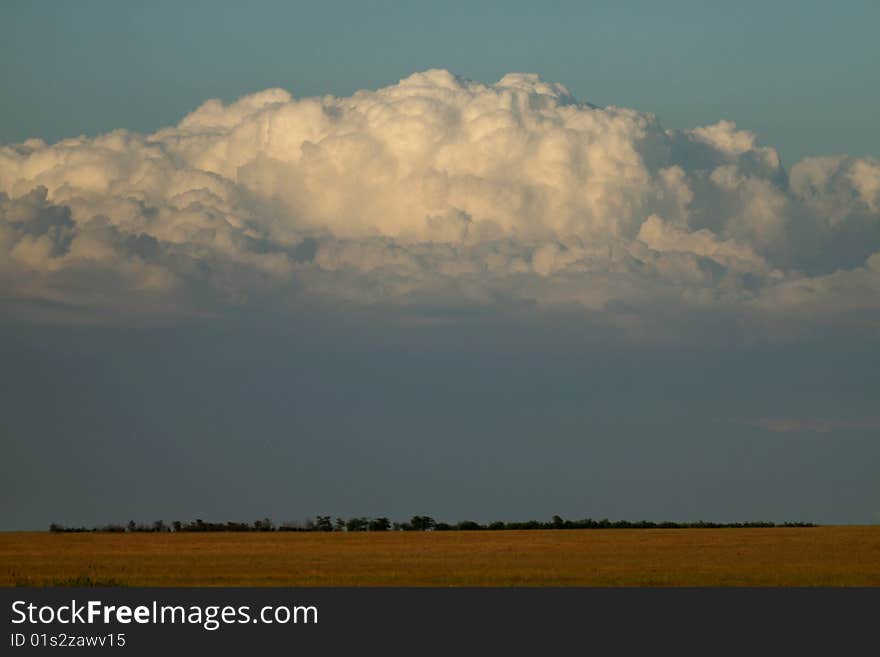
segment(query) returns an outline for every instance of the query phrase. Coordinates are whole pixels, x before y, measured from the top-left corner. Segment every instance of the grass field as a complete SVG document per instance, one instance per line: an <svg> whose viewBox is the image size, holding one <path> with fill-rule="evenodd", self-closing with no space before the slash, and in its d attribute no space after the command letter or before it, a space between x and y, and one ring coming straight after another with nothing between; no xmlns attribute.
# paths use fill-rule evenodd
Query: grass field
<svg viewBox="0 0 880 657"><path fill-rule="evenodd" d="M844 526L838 527L745 529L605 530L325 533L278 533L56 534L36 532L0 533L1 585L109 584L139 586L595 586L880 586L880 526Z"/></svg>

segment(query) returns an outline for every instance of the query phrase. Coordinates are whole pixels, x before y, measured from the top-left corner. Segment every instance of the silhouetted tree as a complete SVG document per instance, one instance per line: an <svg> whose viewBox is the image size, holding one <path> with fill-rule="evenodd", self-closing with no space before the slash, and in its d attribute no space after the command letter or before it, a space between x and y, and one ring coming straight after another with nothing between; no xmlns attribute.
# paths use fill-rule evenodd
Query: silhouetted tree
<svg viewBox="0 0 880 657"><path fill-rule="evenodd" d="M333 526L330 516L316 516L314 527L315 531L326 531L328 532L333 531Z"/></svg>
<svg viewBox="0 0 880 657"><path fill-rule="evenodd" d="M366 531L368 527L368 522L367 518L361 517L354 517L346 521L346 530L351 532L358 531Z"/></svg>
<svg viewBox="0 0 880 657"><path fill-rule="evenodd" d="M466 531L479 530L483 528L480 524L474 521L467 520L459 522L456 526L456 529Z"/></svg>
<svg viewBox="0 0 880 657"><path fill-rule="evenodd" d="M416 530L421 531L432 530L436 531L490 529L495 530L572 529L592 529L723 528L816 527L812 522L789 522L779 525L769 522L721 523L702 521L680 523L668 521L656 522L644 520L636 521L611 521L606 518L598 521L588 518L580 520L566 520L555 514L549 522L533 520L522 522L508 522L496 521L486 526L473 521L466 520L453 525L443 522L437 522L430 516L416 515L407 523L392 522L385 516L376 518L356 517L347 520L337 517L334 524L329 516L316 516L315 520L309 519L303 524L286 522L276 530L281 531L386 531L390 529L407 531ZM137 524L133 519L125 525L110 524L99 527L67 527L58 523L50 523L49 532L159 532L168 531L183 532L207 532L276 531L275 526L268 517L250 524L238 522L212 523L197 519L189 524L174 520L169 528L161 519L149 524Z"/></svg>
<svg viewBox="0 0 880 657"><path fill-rule="evenodd" d="M391 528L391 524L390 520L386 517L380 517L374 519L370 521L368 527L369 531L386 531Z"/></svg>
<svg viewBox="0 0 880 657"><path fill-rule="evenodd" d="M253 523L254 530L259 531L273 531L274 525L269 518L265 518L262 520L258 520Z"/></svg>
<svg viewBox="0 0 880 657"><path fill-rule="evenodd" d="M436 525L435 521L432 517L416 515L412 517L409 523L413 530L419 531L423 531L431 529Z"/></svg>

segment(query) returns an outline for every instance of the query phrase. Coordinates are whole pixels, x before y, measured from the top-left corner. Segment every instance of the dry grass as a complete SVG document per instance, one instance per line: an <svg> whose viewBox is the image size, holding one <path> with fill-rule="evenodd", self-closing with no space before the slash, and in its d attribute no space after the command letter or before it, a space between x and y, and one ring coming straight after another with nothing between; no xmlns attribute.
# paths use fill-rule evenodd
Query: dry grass
<svg viewBox="0 0 880 657"><path fill-rule="evenodd" d="M118 584L136 586L608 586L880 586L880 526L845 526L841 527L742 529L604 530L346 533L86 534L0 533L0 585Z"/></svg>

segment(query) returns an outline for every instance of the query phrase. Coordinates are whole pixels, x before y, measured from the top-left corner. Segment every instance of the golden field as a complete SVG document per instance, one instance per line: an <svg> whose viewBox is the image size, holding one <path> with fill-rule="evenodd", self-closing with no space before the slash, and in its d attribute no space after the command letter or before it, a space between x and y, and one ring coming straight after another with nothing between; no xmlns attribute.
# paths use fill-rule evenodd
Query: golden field
<svg viewBox="0 0 880 657"><path fill-rule="evenodd" d="M831 526L807 528L567 530L337 533L121 533L56 534L40 532L0 532L0 585L59 585L84 583L140 586L749 586L880 586L880 526Z"/></svg>

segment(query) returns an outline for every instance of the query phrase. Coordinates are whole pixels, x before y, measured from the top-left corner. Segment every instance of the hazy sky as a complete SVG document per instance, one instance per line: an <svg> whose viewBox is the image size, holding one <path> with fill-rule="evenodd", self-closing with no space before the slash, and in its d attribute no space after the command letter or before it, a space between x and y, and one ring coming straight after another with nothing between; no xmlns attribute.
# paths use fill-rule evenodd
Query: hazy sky
<svg viewBox="0 0 880 657"><path fill-rule="evenodd" d="M0 9L0 420L0 528L163 520L299 520L318 514L490 520L565 517L846 522L880 522L880 383L880 173L878 5L872 2L678 3L415 3L239 3L5 2Z"/></svg>
<svg viewBox="0 0 880 657"><path fill-rule="evenodd" d="M757 132L765 143L777 147L788 165L805 155L880 155L880 131L875 128L880 100L879 52L876 26L880 23L880 6L872 0L847 0L833 4L817 0L715 2L627 0L611 2L372 2L239 2L232 0L151 2L6 0L0 8L0 74L6 88L0 108L0 142L18 141L35 136L51 140L121 127L147 132L172 123L209 97L229 99L278 85L299 96L326 94L348 95L358 89L386 86L415 71L442 67L478 81L493 82L510 71L532 72L568 86L579 99L601 105L617 104L655 113L667 127L682 128L728 119Z"/></svg>

